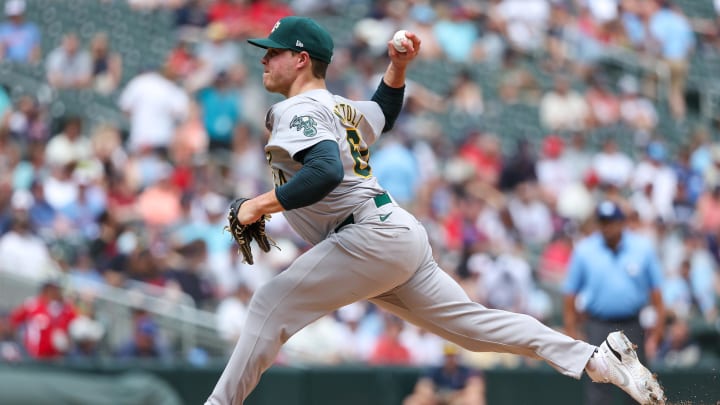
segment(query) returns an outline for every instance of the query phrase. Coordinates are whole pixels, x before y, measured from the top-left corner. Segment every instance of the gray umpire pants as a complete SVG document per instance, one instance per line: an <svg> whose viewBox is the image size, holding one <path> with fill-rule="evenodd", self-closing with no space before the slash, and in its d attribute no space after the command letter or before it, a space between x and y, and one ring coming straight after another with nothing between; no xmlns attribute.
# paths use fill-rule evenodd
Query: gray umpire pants
<svg viewBox="0 0 720 405"><path fill-rule="evenodd" d="M287 269L255 292L250 303L245 326L228 363L205 405L241 405L257 384L262 373L272 365L283 343L306 325L343 306L359 300L368 299L378 306L469 350L483 352L511 353L544 360L561 373L579 379L596 346L571 338L547 327L531 316L486 308L470 300L461 287L435 263L424 227L409 213L394 203L376 207L371 199L354 212L354 223L343 227L302 255ZM386 220L380 221L381 213Z"/></svg>
<svg viewBox="0 0 720 405"><path fill-rule="evenodd" d="M644 332L637 317L631 319L612 321L593 318L589 318L585 321L584 326L587 338L589 342L596 345L600 345L612 331L622 330L630 341L638 345L637 353L641 362L645 364L644 353ZM619 388L612 384L606 384L594 383L588 378L585 384L585 405L603 405L622 404L626 405L637 404L630 396ZM618 398L620 402L616 401Z"/></svg>

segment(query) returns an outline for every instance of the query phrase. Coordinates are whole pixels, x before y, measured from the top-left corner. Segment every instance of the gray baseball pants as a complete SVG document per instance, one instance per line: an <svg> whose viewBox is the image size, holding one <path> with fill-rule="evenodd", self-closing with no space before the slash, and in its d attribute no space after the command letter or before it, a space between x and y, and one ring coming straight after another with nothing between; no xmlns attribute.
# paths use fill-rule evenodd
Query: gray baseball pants
<svg viewBox="0 0 720 405"><path fill-rule="evenodd" d="M228 363L205 405L241 405L259 381L261 374L272 365L283 343L306 325L343 306L366 298L380 307L471 351L511 353L544 360L561 373L579 379L596 346L571 338L549 328L530 316L487 308L470 300L462 288L434 262L425 228L409 213L394 203L377 206L372 199L354 212L354 223L343 227L302 255L287 269L255 292L250 303L245 326Z"/></svg>

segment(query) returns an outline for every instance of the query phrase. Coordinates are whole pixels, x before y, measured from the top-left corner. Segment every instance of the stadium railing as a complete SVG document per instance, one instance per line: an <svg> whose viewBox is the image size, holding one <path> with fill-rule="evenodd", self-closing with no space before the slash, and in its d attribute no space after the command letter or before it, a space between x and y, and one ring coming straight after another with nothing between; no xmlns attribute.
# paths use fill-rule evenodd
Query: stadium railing
<svg viewBox="0 0 720 405"><path fill-rule="evenodd" d="M159 288L146 283L130 282L127 288L118 288L107 285L102 286L99 293L92 296L92 303L96 317L106 329L105 346L115 346L129 339L132 333L132 313L138 310L146 311L160 326L162 337L185 358L192 350L199 348L214 356L226 355L227 343L219 337L216 327L216 316L213 312L197 309L191 297L181 291ZM19 305L26 299L36 294L41 281L10 273L0 272L0 310L8 311ZM66 276L60 277L66 295L70 298L77 297L82 298L87 296L87 291L73 285Z"/></svg>

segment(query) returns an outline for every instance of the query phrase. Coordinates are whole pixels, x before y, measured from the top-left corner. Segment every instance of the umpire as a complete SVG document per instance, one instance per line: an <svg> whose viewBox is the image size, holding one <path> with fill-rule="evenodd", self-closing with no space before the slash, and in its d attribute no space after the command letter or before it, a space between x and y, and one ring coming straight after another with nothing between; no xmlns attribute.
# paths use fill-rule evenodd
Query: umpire
<svg viewBox="0 0 720 405"><path fill-rule="evenodd" d="M661 340L663 330L664 308L660 291L662 279L662 271L651 240L625 228L625 216L619 206L611 201L604 201L597 205L596 216L599 230L579 242L574 248L564 286L564 318L567 334L579 339L579 322L583 320L587 341L592 344L600 345L610 331L623 330L629 339L640 344L638 352L642 362L645 353L653 357ZM589 383L585 390L585 405L605 405L613 403L615 387L611 385ZM657 321L646 337L639 321L639 312L649 303L653 306L657 315ZM624 403L635 404L630 396L623 394Z"/></svg>

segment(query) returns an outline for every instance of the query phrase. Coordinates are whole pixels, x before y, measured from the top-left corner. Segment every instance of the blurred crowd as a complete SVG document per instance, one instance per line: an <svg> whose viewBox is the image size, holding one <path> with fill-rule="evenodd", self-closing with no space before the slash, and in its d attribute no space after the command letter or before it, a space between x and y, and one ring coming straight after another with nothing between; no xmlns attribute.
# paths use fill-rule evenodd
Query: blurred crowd
<svg viewBox="0 0 720 405"><path fill-rule="evenodd" d="M268 224L268 231L281 248L259 256L252 267L241 262L229 234L223 232L228 202L235 197L256 195L272 187L263 148L265 111L275 99L265 94L256 74L260 59L250 55L243 39L267 34L277 19L290 14L317 15L328 21L351 9L356 13L349 42L338 45L327 78L329 90L356 99L368 99L379 82L387 40L400 28L415 31L422 39L422 58L463 66L447 93L437 93L425 82L409 81L405 106L393 130L371 149L371 169L391 195L419 217L428 230L437 260L480 304L525 313L558 327L558 297L574 242L593 231L592 212L599 198L611 199L625 208L632 229L654 239L664 270L663 296L670 313L668 339L657 360L692 366L699 357L677 352L693 344L689 325L696 321L710 325L717 323L720 253L720 146L713 120L690 126L679 149L658 130L659 107L666 104L675 121L685 122L698 115L686 106L685 89L690 60L694 53L720 54L720 18L690 19L673 2L650 0L335 1L305 0L129 0L137 12L160 9L174 14L176 42L161 66L151 66L123 81L123 59L106 33L99 32L85 45L74 32L65 32L58 46L43 55L40 46L44 28L25 17L25 0L7 0L0 28L0 59L6 62L44 65L47 83L55 89L75 88L111 95L128 118L127 129L114 122L89 126L89 117L80 114L51 119L47 106L31 93L12 98L7 87L0 91L0 271L38 280L39 294L0 318L0 359L95 356L106 326L94 311L94 300L109 288L132 289L157 295L187 293L197 307L216 313L218 332L231 346L241 329L251 293L308 248L278 214ZM356 303L328 315L290 339L278 361L429 365L443 362L445 342L366 303ZM507 106L521 103L536 106L544 136L509 143L481 124L489 105ZM158 324L147 311L134 311L130 339L107 350L117 357L172 358L173 346L162 340ZM629 55L652 66L642 74L627 73L615 81L598 63L610 55ZM499 67L491 97L471 72L476 64ZM448 133L432 116L462 117L478 124L461 133ZM634 136L628 150L613 137L590 139L590 130L623 128ZM474 365L518 364L518 358L485 354L467 355ZM546 89L525 62L532 61L553 81ZM64 300L54 278L65 274L72 300ZM667 92L657 90L665 79Z"/></svg>

